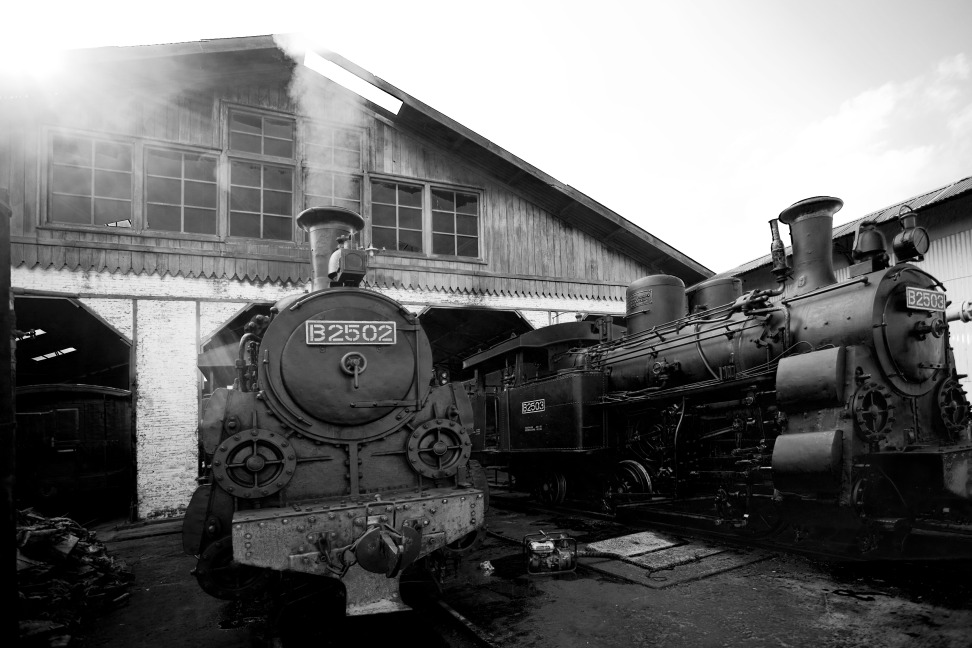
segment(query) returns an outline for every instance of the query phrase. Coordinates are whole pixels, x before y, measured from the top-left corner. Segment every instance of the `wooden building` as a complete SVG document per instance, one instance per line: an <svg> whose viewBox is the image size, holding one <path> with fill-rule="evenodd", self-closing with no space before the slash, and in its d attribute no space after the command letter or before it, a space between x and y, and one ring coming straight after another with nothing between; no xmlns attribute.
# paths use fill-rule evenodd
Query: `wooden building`
<svg viewBox="0 0 972 648"><path fill-rule="evenodd" d="M306 207L334 204L360 211L366 223L362 242L381 250L364 285L393 297L421 315L440 365L457 372L463 356L516 332L569 317L624 313L624 288L637 277L659 273L677 275L688 285L712 275L706 268L610 210L340 57L323 54L402 103L397 113L383 108L304 66L300 46L269 36L75 52L59 77L6 88L0 95L0 190L10 211L12 285L16 295L19 384L84 383L131 391L135 419L133 517L146 518L178 512L187 502L197 473L196 427L202 398L231 378L236 342L246 321L281 297L310 288L309 250L294 218Z"/></svg>

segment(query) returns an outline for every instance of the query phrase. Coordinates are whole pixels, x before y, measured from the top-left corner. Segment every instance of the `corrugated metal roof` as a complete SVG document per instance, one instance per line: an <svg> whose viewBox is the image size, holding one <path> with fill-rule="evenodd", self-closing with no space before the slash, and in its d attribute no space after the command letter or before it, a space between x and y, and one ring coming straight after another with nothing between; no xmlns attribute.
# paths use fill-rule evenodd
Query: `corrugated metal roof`
<svg viewBox="0 0 972 648"><path fill-rule="evenodd" d="M932 205L963 194L972 190L972 175L945 186L891 205L839 226L833 228L833 239L837 239L856 232L859 223L865 220L870 220L880 223L895 219L898 215L901 208L906 205L917 211ZM771 256L767 254L730 270L718 273L711 278L717 278L741 275L771 263ZM792 248L787 246L786 251L787 255L791 254Z"/></svg>

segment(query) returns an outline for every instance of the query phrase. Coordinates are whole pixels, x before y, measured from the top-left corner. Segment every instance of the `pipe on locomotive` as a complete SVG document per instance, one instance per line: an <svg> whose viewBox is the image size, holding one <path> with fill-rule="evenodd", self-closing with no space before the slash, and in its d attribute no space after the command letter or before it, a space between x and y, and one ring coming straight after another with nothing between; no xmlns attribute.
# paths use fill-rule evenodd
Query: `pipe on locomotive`
<svg viewBox="0 0 972 648"><path fill-rule="evenodd" d="M780 222L789 225L792 247L793 279L789 287L789 296L793 297L809 293L817 289L836 283L832 252L833 215L843 207L843 201L838 198L826 196L819 196L802 200L783 210L778 217Z"/></svg>
<svg viewBox="0 0 972 648"><path fill-rule="evenodd" d="M330 265L332 256L339 246L339 238L343 236L350 237L364 228L364 219L357 213L345 208L333 207L313 207L305 210L298 215L297 224L307 231L312 255L312 290L317 291L330 286Z"/></svg>

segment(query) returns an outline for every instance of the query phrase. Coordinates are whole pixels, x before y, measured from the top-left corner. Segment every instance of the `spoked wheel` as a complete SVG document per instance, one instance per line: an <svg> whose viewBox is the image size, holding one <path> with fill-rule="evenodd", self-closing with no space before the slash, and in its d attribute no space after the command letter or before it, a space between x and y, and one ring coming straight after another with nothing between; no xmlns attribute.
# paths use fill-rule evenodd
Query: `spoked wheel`
<svg viewBox="0 0 972 648"><path fill-rule="evenodd" d="M650 494L653 490L651 479L646 468L639 462L632 460L622 460L615 466L612 476L613 490L617 493Z"/></svg>
<svg viewBox="0 0 972 648"><path fill-rule="evenodd" d="M565 500L567 486L565 476L561 472L553 470L547 470L541 477L536 487L536 494L538 498L542 503L552 505L560 504Z"/></svg>

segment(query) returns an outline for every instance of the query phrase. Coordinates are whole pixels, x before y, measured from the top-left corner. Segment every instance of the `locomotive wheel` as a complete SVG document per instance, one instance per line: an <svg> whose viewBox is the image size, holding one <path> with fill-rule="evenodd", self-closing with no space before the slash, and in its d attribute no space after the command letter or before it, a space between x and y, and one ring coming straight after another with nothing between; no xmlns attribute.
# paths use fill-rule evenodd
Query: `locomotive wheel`
<svg viewBox="0 0 972 648"><path fill-rule="evenodd" d="M970 406L961 384L952 378L949 378L943 382L938 391L938 403L943 423L948 433L953 436L962 431L968 422Z"/></svg>
<svg viewBox="0 0 972 648"><path fill-rule="evenodd" d="M297 463L295 453L286 438L278 434L260 429L249 429L223 441L214 453L213 462L213 473L219 486L235 496L245 498L265 497L279 491L289 482Z"/></svg>
<svg viewBox="0 0 972 648"><path fill-rule="evenodd" d="M228 536L209 545L200 556L194 573L201 588L211 596L225 600L236 600L253 596L261 592L265 587L267 580L267 572L262 569L237 563L233 558L232 539Z"/></svg>
<svg viewBox="0 0 972 648"><path fill-rule="evenodd" d="M480 547L485 539L486 535L486 531L485 527L481 527L448 544L444 549L446 554L452 556L463 557L471 553Z"/></svg>
<svg viewBox="0 0 972 648"><path fill-rule="evenodd" d="M894 406L890 403L891 395L890 391L886 386L875 383L860 387L854 398L854 409L856 421L859 429L867 440L875 440L887 431L895 419L893 415Z"/></svg>
<svg viewBox="0 0 972 648"><path fill-rule="evenodd" d="M649 494L653 492L652 482L646 468L639 462L632 460L622 460L615 466L612 478L613 491L617 493L636 493Z"/></svg>
<svg viewBox="0 0 972 648"><path fill-rule="evenodd" d="M407 443L407 457L414 470L423 476L434 479L450 477L456 474L461 466L465 464L471 453L471 441L458 423L443 418L425 423L414 430L409 437Z"/></svg>
<svg viewBox="0 0 972 648"><path fill-rule="evenodd" d="M536 494L538 498L542 503L552 505L561 504L565 499L567 487L565 476L561 472L553 470L548 470L543 475L538 482L536 488Z"/></svg>

